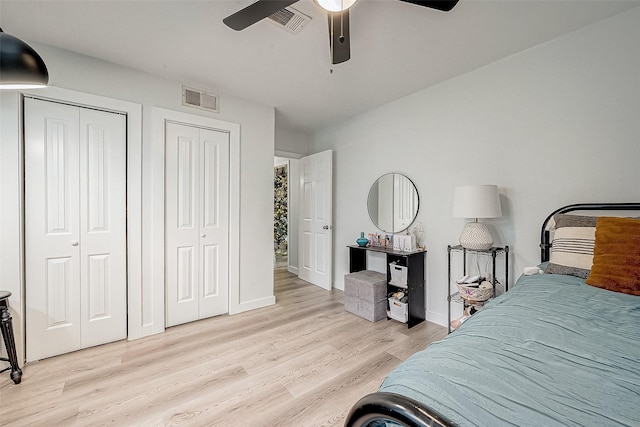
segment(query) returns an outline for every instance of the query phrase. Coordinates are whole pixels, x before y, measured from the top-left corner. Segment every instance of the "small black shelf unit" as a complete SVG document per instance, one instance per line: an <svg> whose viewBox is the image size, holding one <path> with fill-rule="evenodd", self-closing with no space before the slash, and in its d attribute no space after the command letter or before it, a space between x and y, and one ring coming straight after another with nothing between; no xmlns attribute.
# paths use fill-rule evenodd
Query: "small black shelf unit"
<svg viewBox="0 0 640 427"><path fill-rule="evenodd" d="M407 324L409 329L424 321L426 312L425 299L425 250L407 251L401 251L388 248L372 246L364 247L353 245L349 247L349 273L365 270L367 269L367 251L378 252L386 254L387 290L387 294L405 289L390 284L391 276L389 264L393 262L401 266L407 267L408 312L408 319Z"/></svg>
<svg viewBox="0 0 640 427"><path fill-rule="evenodd" d="M448 244L448 308L448 332L451 333L451 301L466 304L466 302L460 296L458 291L452 294L451 289L453 281L451 275L451 267L452 253L462 253L463 275L466 275L466 263L467 253L491 256L492 268L492 275L493 295L496 296L496 283L498 283L496 276L496 257L501 254L505 254L505 271L504 278L505 292L508 291L509 273L509 246L499 247L494 247L484 250L467 249L459 245L452 246Z"/></svg>

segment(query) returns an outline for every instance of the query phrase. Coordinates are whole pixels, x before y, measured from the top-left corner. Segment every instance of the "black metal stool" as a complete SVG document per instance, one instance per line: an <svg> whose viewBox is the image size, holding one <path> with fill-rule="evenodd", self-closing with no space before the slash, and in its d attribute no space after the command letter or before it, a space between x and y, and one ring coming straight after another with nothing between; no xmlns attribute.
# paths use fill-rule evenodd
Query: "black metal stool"
<svg viewBox="0 0 640 427"><path fill-rule="evenodd" d="M9 312L9 302L8 300L12 292L0 290L0 327L4 341L8 357L8 358L0 357L0 361L5 361L10 363L10 366L4 369L0 370L0 372L11 370L10 378L17 384L21 383L22 372L19 367L18 362L12 325L12 318Z"/></svg>

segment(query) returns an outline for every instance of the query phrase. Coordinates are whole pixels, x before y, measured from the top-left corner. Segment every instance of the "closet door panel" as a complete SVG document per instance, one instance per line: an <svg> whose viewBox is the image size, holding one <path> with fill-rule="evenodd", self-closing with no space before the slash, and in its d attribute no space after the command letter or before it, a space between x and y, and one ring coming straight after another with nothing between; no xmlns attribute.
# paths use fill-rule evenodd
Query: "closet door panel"
<svg viewBox="0 0 640 427"><path fill-rule="evenodd" d="M198 211L199 207L199 130L189 126L168 122L166 126L166 243L166 325L171 326L198 319L199 243Z"/></svg>
<svg viewBox="0 0 640 427"><path fill-rule="evenodd" d="M122 115L86 109L80 109L80 160L81 274L81 286L82 346L87 347L126 338L126 167L126 118Z"/></svg>
<svg viewBox="0 0 640 427"><path fill-rule="evenodd" d="M194 254L196 248L193 246L188 247L177 247L177 292L176 299L179 304L191 304L196 301L198 297L196 292L197 270L196 266L197 258Z"/></svg>
<svg viewBox="0 0 640 427"><path fill-rule="evenodd" d="M79 219L78 164L79 116L77 108L48 102L25 99L25 234L26 326L26 357L28 362L79 349L80 345L80 241Z"/></svg>
<svg viewBox="0 0 640 427"><path fill-rule="evenodd" d="M200 197L202 201L199 214L200 228L200 251L201 255L200 276L200 297L199 307L200 319L222 314L228 312L228 244L229 156L229 134L224 132L200 128Z"/></svg>

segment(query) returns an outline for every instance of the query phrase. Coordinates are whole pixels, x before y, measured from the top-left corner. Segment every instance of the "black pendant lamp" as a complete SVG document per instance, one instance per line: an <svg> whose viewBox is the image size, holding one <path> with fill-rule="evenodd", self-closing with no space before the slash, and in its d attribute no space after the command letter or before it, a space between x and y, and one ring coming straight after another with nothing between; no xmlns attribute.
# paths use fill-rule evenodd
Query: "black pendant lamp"
<svg viewBox="0 0 640 427"><path fill-rule="evenodd" d="M37 52L26 43L19 39L3 32L0 27L0 89L28 89L46 87L49 79L48 71L44 62Z"/></svg>

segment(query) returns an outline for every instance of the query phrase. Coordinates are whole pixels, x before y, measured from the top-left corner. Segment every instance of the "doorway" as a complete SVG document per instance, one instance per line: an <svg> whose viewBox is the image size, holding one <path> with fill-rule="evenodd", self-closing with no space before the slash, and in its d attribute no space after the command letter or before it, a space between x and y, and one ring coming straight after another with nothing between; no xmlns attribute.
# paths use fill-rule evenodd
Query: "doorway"
<svg viewBox="0 0 640 427"><path fill-rule="evenodd" d="M289 207L290 203L289 198L289 160L276 157L274 160L274 221L273 229L274 261L274 269L287 269L289 264L288 260L289 240Z"/></svg>

